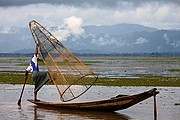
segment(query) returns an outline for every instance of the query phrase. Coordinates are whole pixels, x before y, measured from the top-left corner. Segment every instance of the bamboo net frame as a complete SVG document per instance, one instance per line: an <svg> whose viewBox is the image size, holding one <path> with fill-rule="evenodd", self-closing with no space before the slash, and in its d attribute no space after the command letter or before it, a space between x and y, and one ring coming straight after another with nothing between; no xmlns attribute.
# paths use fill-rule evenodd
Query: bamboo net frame
<svg viewBox="0 0 180 120"><path fill-rule="evenodd" d="M94 84L98 77L83 63L71 52L53 35L44 27L34 20L33 20L29 22L29 27L34 40L35 44L37 44L41 55L49 73L52 78L54 78L53 81L57 89L60 96L60 100L64 102L72 100L80 96L84 93Z"/></svg>

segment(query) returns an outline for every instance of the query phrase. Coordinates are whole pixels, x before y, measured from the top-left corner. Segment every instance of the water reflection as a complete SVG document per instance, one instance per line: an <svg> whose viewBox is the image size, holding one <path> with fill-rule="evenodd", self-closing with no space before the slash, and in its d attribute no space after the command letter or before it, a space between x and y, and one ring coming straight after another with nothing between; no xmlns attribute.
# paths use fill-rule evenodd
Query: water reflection
<svg viewBox="0 0 180 120"><path fill-rule="evenodd" d="M45 108L36 106L30 106L33 107L34 111L34 120L47 119L59 119L66 120L64 119L70 120L68 119L79 120L109 120L109 119L114 120L129 120L130 118L129 116L122 114L114 112L106 112L94 111L90 111L74 110L59 109L47 108L49 109Z"/></svg>

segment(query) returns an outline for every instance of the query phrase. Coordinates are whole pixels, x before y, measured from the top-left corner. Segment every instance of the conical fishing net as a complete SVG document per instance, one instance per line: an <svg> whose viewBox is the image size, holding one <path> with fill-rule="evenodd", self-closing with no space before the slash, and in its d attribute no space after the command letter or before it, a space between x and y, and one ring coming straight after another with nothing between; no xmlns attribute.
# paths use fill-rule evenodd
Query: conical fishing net
<svg viewBox="0 0 180 120"><path fill-rule="evenodd" d="M78 97L87 91L93 84L97 79L97 76L83 63L65 47L64 46L60 41L41 25L35 21L33 20L29 22L29 26L33 37L36 44L38 44L39 50L45 64L52 78L54 78L53 82L55 84L59 94L62 101L69 101L74 99Z"/></svg>

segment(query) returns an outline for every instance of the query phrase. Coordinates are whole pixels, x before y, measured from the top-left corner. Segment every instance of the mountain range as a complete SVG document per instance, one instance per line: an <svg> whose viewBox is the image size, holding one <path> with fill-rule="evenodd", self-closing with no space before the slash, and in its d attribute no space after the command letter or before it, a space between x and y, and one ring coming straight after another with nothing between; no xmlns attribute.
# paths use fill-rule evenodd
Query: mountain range
<svg viewBox="0 0 180 120"><path fill-rule="evenodd" d="M161 30L140 25L134 24L118 24L116 25L107 25L97 26L93 25L89 26L83 26L84 32L82 35L76 36L70 35L65 39L61 41L65 46L73 52L78 53L100 53L104 54L113 53L141 53L164 52L180 52L180 30ZM12 27L8 28L0 27L0 53L27 53L34 52L35 45L32 37L28 27ZM52 27L53 31L57 29L57 27Z"/></svg>

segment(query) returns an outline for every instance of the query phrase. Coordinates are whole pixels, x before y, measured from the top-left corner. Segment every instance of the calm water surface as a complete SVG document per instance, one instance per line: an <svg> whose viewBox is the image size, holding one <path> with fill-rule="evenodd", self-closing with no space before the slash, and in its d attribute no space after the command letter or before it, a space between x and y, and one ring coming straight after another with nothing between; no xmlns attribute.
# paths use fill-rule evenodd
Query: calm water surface
<svg viewBox="0 0 180 120"><path fill-rule="evenodd" d="M174 60L173 62L173 59L165 61L160 60L156 60L156 58L153 59L155 60L143 60L143 57L142 60L116 60L116 56L111 58L115 58L115 59L109 60L109 57L102 59L101 58L101 57L92 58L90 57L82 57L81 60L93 62L94 61L96 62L90 65L89 66L92 70L94 73L98 74L99 77L119 78L120 77L129 77L131 78L136 77L136 74L147 74L165 76L169 76L174 77L172 76L179 77L180 77L180 76L179 72L171 72L168 70L175 69L179 69L180 67L180 61L178 60ZM0 57L0 72L3 71L24 71L27 67L29 64L29 60L32 58L30 57ZM46 70L45 66L40 66L40 70Z"/></svg>
<svg viewBox="0 0 180 120"><path fill-rule="evenodd" d="M38 120L58 120L56 119L65 120L121 120L153 120L153 97L146 100L127 109L118 111L112 113L108 112L90 112L86 111L66 110L60 110L40 108L33 104L28 102L27 99L33 99L33 85L26 85L24 93L22 100L22 108L18 110L17 102L19 98L20 92L21 94L22 85L18 85L0 84L0 119L5 120L33 120L31 119ZM179 120L180 116L180 105L174 105L180 103L180 87L157 87L160 92L157 96L157 100L158 120ZM97 86L93 86L90 90L81 97L75 100L75 102L82 101L88 101L104 99L108 98L113 97L119 94L134 94L149 90L154 87L115 87ZM49 85L45 86L39 91L38 98L45 101L59 101L58 93L55 86ZM77 87L79 86L74 86Z"/></svg>

